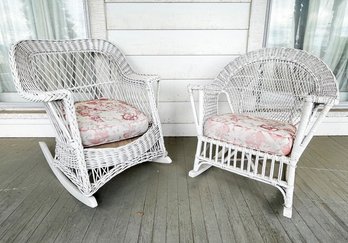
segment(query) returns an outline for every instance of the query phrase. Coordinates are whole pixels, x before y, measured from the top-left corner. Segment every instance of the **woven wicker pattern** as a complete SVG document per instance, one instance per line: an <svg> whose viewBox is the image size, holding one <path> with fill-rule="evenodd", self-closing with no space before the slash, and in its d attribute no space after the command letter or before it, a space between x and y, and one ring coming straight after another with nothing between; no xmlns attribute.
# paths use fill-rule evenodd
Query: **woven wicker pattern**
<svg viewBox="0 0 348 243"><path fill-rule="evenodd" d="M300 119L304 97L312 98L313 102L326 103L332 103L337 102L338 94L337 84L331 71L321 60L303 51L287 48L273 49L263 49L251 52L237 58L227 65L210 86L205 87L206 95L204 104L207 117L218 111L211 108L215 106L217 96L223 89L228 95L234 112L242 114L250 114L261 117L287 122L295 125Z"/></svg>
<svg viewBox="0 0 348 243"><path fill-rule="evenodd" d="M194 168L189 175L193 177L199 175L211 166L215 166L277 187L284 196L284 215L291 218L295 174L295 170L298 160L313 136L316 129L331 107L338 102L338 87L334 76L329 68L318 58L303 51L286 48L275 48L273 49L263 49L247 53L235 59L224 68L212 83L205 86L189 87L198 136L198 142ZM277 155L246 147L242 147L205 136L209 131L203 132L203 125L212 117L218 115L218 101L220 95L226 95L232 114L245 115L252 117L258 117L280 122L297 127L291 153L285 156ZM195 105L193 91L199 91L199 98L198 111Z"/></svg>
<svg viewBox="0 0 348 243"><path fill-rule="evenodd" d="M93 194L110 179L124 170L136 164L162 157L167 154L164 144L154 93L152 87L152 82L160 80L157 76L139 74L134 72L127 62L124 56L115 45L103 40L90 39L84 40L49 41L43 40L25 40L14 45L10 52L10 57L15 85L19 94L30 101L45 102L47 112L57 132L54 165L62 171L78 188L84 195L88 196ZM80 101L92 100L101 98L124 101L144 113L150 122L150 127L142 136L127 145L115 148L83 148L77 122L74 103Z"/></svg>

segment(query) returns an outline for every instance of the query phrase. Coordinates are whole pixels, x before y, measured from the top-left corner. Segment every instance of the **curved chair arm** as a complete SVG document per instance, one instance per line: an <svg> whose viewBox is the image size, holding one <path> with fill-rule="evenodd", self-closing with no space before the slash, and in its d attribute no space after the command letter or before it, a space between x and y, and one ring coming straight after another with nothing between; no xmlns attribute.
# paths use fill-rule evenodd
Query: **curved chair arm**
<svg viewBox="0 0 348 243"><path fill-rule="evenodd" d="M304 96L301 96L301 99L305 101L311 102L315 104L322 105L335 105L339 103L339 99L337 97L323 96L308 95Z"/></svg>
<svg viewBox="0 0 348 243"><path fill-rule="evenodd" d="M22 97L34 102L44 102L46 106L46 111L49 117L50 116L57 131L58 132L57 137L62 142L68 143L72 148L80 150L80 154L82 160L84 157L82 144L76 117L75 110L73 95L69 90L65 89L61 89L53 91L43 91L39 90L35 91L27 91L19 90L18 94L22 96ZM59 111L60 109L58 104L57 106L57 101L63 105L64 109L63 111ZM79 166L84 166L83 163ZM81 160L79 163L82 163Z"/></svg>
<svg viewBox="0 0 348 243"><path fill-rule="evenodd" d="M155 124L159 124L160 122L157 109L158 105L159 95L159 87L160 77L156 75L142 74L137 73L133 72L127 73L120 73L120 81L129 87L128 91L124 90L127 95L123 97L125 101L136 107L150 117ZM157 91L155 94L152 84L157 80ZM139 95L134 95L137 93Z"/></svg>
<svg viewBox="0 0 348 243"><path fill-rule="evenodd" d="M150 86L155 82L157 82L157 84L155 98L156 107L158 107L159 103L160 82L160 78L158 75L148 74L142 74L134 72L133 72L129 74L124 74L123 72L122 76L124 79L125 80L122 80L132 84L138 83L136 84L144 85L148 87L148 89L152 89L151 88Z"/></svg>
<svg viewBox="0 0 348 243"><path fill-rule="evenodd" d="M52 124L58 129L67 137L72 141L74 141L78 144L81 144L81 140L78 128L75 112L74 101L72 93L66 89L61 89L53 91L20 91L19 93L22 97L35 102L44 102L49 109L46 109L47 114L54 120L56 124ZM56 107L53 103L58 101L61 102L64 108L64 111L61 111L66 115L58 115L59 112ZM64 118L69 125L68 126L64 125L65 121L60 120Z"/></svg>
<svg viewBox="0 0 348 243"><path fill-rule="evenodd" d="M190 100L193 112L195 127L196 125L196 129L199 136L202 135L203 111L203 100L204 94L203 89L204 91L204 86L194 85L188 85L188 91L190 96ZM197 111L194 98L194 91L198 91L199 92L198 107L198 111Z"/></svg>
<svg viewBox="0 0 348 243"><path fill-rule="evenodd" d="M338 99L334 97L318 96L307 96L303 98L303 108L300 121L295 137L293 148L296 148L291 152L291 157L294 161L298 161L304 150L311 140L317 128L320 123L325 117L329 111L332 107L334 105L338 103ZM323 108L319 111L318 111L321 106Z"/></svg>
<svg viewBox="0 0 348 243"><path fill-rule="evenodd" d="M203 133L203 128L204 118L205 118L207 114L206 114L205 110L207 103L212 104L217 110L217 101L215 102L208 102L210 101L209 96L211 95L217 99L219 93L223 92L223 90L219 87L215 85L209 84L207 85L188 85L188 89L190 97L190 100L193 112L195 125L196 125L197 132L199 136L204 134ZM198 92L198 111L196 108L194 97L194 91Z"/></svg>
<svg viewBox="0 0 348 243"><path fill-rule="evenodd" d="M313 97L313 102L318 104L327 105L337 105L339 103L339 99L338 99L335 97L324 96L320 96L318 97Z"/></svg>
<svg viewBox="0 0 348 243"><path fill-rule="evenodd" d="M20 96L34 102L49 102L54 101L61 100L69 96L71 92L65 89L59 89L61 90L49 91L22 91L18 92Z"/></svg>
<svg viewBox="0 0 348 243"><path fill-rule="evenodd" d="M150 84L156 81L159 81L160 79L160 77L156 75L148 74L141 74L133 72L134 73L127 74L123 74L123 78L124 77L126 81L136 82L145 83L150 83Z"/></svg>

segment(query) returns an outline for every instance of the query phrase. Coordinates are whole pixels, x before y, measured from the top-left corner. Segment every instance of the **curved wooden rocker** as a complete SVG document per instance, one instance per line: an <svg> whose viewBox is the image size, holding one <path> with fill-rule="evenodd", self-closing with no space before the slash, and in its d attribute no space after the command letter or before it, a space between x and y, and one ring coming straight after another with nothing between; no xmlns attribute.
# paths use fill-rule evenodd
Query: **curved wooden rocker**
<svg viewBox="0 0 348 243"><path fill-rule="evenodd" d="M257 50L238 57L225 67L212 83L205 86L190 86L189 90L198 136L198 141L193 170L188 175L194 178L213 166L272 185L279 189L284 198L284 206L283 215L291 219L295 178L295 171L299 159L312 138L315 131L332 106L338 102L338 87L334 76L329 68L319 59L303 51L283 48ZM231 112L226 114L218 114L218 102L220 94L226 96ZM196 107L193 94L196 90L199 94L198 110ZM262 141L263 137L269 140Z"/></svg>
<svg viewBox="0 0 348 243"><path fill-rule="evenodd" d="M97 207L97 202L93 195L96 191L112 178L128 168L140 163L151 161L161 163L172 163L166 152L154 93L152 87L153 82L159 83L159 77L152 75L147 75L135 73L117 47L109 42L102 40L87 39L83 40L50 41L46 40L27 40L19 42L12 47L10 53L11 67L17 92L23 97L31 101L44 102L47 113L57 133L56 139L55 156L53 157L45 143L40 142L40 146L47 161L53 172L64 187L75 197L80 201L90 207ZM75 107L78 102L87 102L91 101L109 100L120 105L125 109L131 108L147 119L144 131L139 134L127 134L128 141L97 146L85 145L85 138L81 136L82 132ZM97 139L89 138L92 142Z"/></svg>

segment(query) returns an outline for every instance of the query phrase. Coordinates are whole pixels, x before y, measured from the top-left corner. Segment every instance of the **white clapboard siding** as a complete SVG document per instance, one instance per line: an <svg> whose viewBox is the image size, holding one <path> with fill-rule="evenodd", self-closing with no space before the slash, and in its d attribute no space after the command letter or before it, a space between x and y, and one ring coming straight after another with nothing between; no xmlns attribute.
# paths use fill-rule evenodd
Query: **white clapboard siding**
<svg viewBox="0 0 348 243"><path fill-rule="evenodd" d="M250 3L107 3L106 7L107 29L192 29L247 29L249 24L249 13Z"/></svg>
<svg viewBox="0 0 348 243"><path fill-rule="evenodd" d="M173 124L177 123L178 124L193 123L194 121L191 104L190 102L160 102L158 107L160 119L162 123L167 124ZM226 113L231 112L230 110L227 102L219 102L219 113Z"/></svg>
<svg viewBox="0 0 348 243"><path fill-rule="evenodd" d="M159 102L189 102L190 100L188 89L189 84L190 85L198 85L203 86L208 84L214 80L207 79L209 80L161 80L160 83L160 87ZM221 94L219 98L219 101L227 101L226 95L222 94ZM195 101L198 101L198 92L193 92ZM157 84L154 84L154 90L156 90L156 88Z"/></svg>
<svg viewBox="0 0 348 243"><path fill-rule="evenodd" d="M237 56L127 56L127 59L132 67L138 72L143 73L151 74L155 74L159 75L163 79L214 79L217 75L223 68Z"/></svg>
<svg viewBox="0 0 348 243"><path fill-rule="evenodd" d="M162 129L165 137L166 136L170 136L168 137L177 136L197 136L196 128L194 124L192 123L188 124L162 124Z"/></svg>
<svg viewBox="0 0 348 243"><path fill-rule="evenodd" d="M215 54L224 55L242 54L246 52L247 36L247 30L160 30L112 30L108 32L109 40L113 42L128 55L217 55Z"/></svg>
<svg viewBox="0 0 348 243"><path fill-rule="evenodd" d="M213 80L161 80L160 83L160 88L159 101L162 102L189 102L190 100L188 90L188 85L205 85L211 82Z"/></svg>
<svg viewBox="0 0 348 243"><path fill-rule="evenodd" d="M0 119L0 137L56 137L55 132L53 127L50 122L46 116L43 121L36 119L30 119L16 118L5 120L7 119ZM348 117L328 117L324 119L323 124L320 124L315 134L320 136L323 135L348 135L348 127L347 125L348 121ZM194 123L162 123L162 127L164 136L197 136L196 129Z"/></svg>
<svg viewBox="0 0 348 243"><path fill-rule="evenodd" d="M166 3L171 3L175 2L182 3L200 3L204 2L213 3L228 3L251 2L251 0L174 0L176 1L170 0L105 0L106 3L150 3L154 2L159 3L157 2ZM96 0L99 1L101 0Z"/></svg>
<svg viewBox="0 0 348 243"><path fill-rule="evenodd" d="M158 0L115 0L111 1L105 0L105 11L108 40L115 43L125 54L130 64L139 73L158 74L161 78L161 86L159 100L159 112L165 134L171 136L194 135L193 117L187 88L188 84L199 85L204 85L212 81L224 67L236 57L246 52L249 24L250 0ZM228 111L227 100L223 97L220 101L222 112Z"/></svg>

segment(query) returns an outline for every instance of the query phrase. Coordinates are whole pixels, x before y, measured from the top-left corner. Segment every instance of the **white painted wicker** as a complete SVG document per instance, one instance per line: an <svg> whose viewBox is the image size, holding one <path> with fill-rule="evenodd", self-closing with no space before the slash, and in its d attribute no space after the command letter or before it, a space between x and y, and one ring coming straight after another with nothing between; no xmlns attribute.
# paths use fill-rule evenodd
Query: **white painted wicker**
<svg viewBox="0 0 348 243"><path fill-rule="evenodd" d="M152 75L146 75L135 73L127 62L124 56L116 46L107 41L94 39L77 40L52 41L44 40L29 40L21 41L14 45L10 52L11 66L15 85L19 94L29 100L37 102L45 102L47 112L57 132L55 154L53 159L45 144L40 143L45 155L53 171L68 191L80 200L92 207L98 206L92 195L110 179L131 166L147 161L155 161L165 163L171 162L165 149L161 127L152 86L152 82L159 82L159 77ZM116 148L83 148L75 114L74 102L95 99L106 98L124 101L139 109L148 116L151 125L146 133L136 140L124 146Z"/></svg>
<svg viewBox="0 0 348 243"><path fill-rule="evenodd" d="M329 68L319 59L303 51L285 48L275 48L271 49L262 49L245 54L235 59L225 67L213 82L205 86L190 86L189 90L198 136L198 143L195 158L194 167L189 174L193 178L213 166L251 178L274 186L280 190L284 198L284 216L291 218L292 212L295 172L298 160L313 136L316 129L331 107L338 102L338 87L334 76ZM221 94L226 96L232 113L243 114L266 118L289 123L296 126L297 130L292 150L288 156L279 156L248 148L238 146L207 137L203 134L203 126L208 117L218 114L218 101ZM199 92L198 109L196 109L194 97L194 90Z"/></svg>

